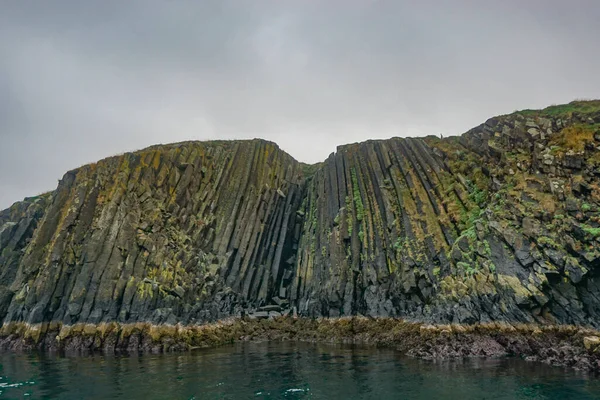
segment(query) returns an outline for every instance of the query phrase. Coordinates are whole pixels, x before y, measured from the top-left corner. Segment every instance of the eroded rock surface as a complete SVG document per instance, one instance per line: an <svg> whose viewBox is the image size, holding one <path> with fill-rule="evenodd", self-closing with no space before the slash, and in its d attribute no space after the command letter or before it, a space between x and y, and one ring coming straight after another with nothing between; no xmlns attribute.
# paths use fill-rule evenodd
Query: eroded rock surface
<svg viewBox="0 0 600 400"><path fill-rule="evenodd" d="M324 162L311 167L297 162L274 144L263 140L243 141L191 142L157 146L104 160L66 173L54 192L26 200L0 213L0 318L4 323L58 321L64 324L145 321L157 324L193 324L244 315L259 319L291 315L329 317L353 315L397 317L424 322L472 324L495 321L600 326L600 101L589 101L526 111L495 117L459 137L380 140L342 146Z"/></svg>
<svg viewBox="0 0 600 400"><path fill-rule="evenodd" d="M234 142L192 142L153 147L142 151L111 158L68 172L60 182L22 257L6 259L4 284L9 294L4 296L1 308L4 321L24 321L30 323L55 320L65 323L118 321L122 322L151 321L155 323L196 323L234 315L244 308L263 304L286 288L293 265L285 262L294 256L294 246L299 234L295 221L302 194L301 165L270 142L255 140ZM10 216L0 230L10 230L2 250L9 258L14 241L19 241L20 230L13 224L28 225ZM14 206L23 209L27 204Z"/></svg>
<svg viewBox="0 0 600 400"><path fill-rule="evenodd" d="M301 314L330 317L345 315L391 316L438 323L479 323L492 321L558 323L599 326L600 288L598 274L600 263L600 140L600 101L550 107L540 111L525 111L491 119L461 136L452 138L394 139L343 146L331 155L307 186L307 194L301 211L305 217L291 302L298 305Z"/></svg>

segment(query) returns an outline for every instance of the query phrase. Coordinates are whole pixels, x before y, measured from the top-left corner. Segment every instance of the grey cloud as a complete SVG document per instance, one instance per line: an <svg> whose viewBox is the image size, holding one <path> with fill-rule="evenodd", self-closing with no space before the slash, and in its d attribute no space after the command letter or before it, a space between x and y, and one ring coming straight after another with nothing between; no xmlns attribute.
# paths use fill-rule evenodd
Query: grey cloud
<svg viewBox="0 0 600 400"><path fill-rule="evenodd" d="M584 98L600 97L600 76L597 72L600 5L594 0L552 1L347 1L235 1L139 0L103 2L6 0L0 6L0 209L28 195L51 189L66 170L112 155L158 143L195 139L262 137L276 142L299 160L313 162L322 160L340 144L373 138L461 133L492 115Z"/></svg>

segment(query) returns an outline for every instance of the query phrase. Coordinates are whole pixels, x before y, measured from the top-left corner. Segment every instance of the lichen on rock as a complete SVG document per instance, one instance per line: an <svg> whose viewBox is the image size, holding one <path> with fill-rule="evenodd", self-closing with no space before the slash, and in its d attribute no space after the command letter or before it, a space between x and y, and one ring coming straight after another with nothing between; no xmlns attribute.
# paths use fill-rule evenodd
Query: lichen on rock
<svg viewBox="0 0 600 400"><path fill-rule="evenodd" d="M435 324L528 323L600 327L600 284L597 271L600 265L600 101L588 101L494 117L458 137L393 138L341 146L322 163L311 166L299 163L272 143L263 140L196 142L161 145L113 157L67 172L54 192L20 202L0 213L0 320L4 323L60 323L65 326L150 323L157 325L194 325L234 317L296 313L302 317L330 317L351 316L390 317Z"/></svg>

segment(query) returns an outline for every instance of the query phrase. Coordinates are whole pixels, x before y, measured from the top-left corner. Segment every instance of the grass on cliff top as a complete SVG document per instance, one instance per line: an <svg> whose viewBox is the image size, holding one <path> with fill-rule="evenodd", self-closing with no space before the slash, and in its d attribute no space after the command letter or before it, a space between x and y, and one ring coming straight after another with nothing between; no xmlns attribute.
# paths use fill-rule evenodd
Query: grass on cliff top
<svg viewBox="0 0 600 400"><path fill-rule="evenodd" d="M594 143L594 132L589 126L578 124L563 129L556 135L553 136L550 142L551 145L559 146L561 149L572 150L576 152L580 152L584 150L587 143Z"/></svg>
<svg viewBox="0 0 600 400"><path fill-rule="evenodd" d="M26 197L25 196L24 201L33 201L40 198L45 198L49 197L53 194L54 190L50 190L41 193L34 196Z"/></svg>
<svg viewBox="0 0 600 400"><path fill-rule="evenodd" d="M316 172L319 169L324 165L324 162L318 162L320 163L312 164L300 163L301 169L304 177L307 178L311 178Z"/></svg>
<svg viewBox="0 0 600 400"><path fill-rule="evenodd" d="M570 117L573 113L588 114L600 112L600 100L577 100L566 104L556 105L552 105L543 109L539 110L527 109L514 112L510 115L519 114L526 116L542 116L558 118L559 117Z"/></svg>

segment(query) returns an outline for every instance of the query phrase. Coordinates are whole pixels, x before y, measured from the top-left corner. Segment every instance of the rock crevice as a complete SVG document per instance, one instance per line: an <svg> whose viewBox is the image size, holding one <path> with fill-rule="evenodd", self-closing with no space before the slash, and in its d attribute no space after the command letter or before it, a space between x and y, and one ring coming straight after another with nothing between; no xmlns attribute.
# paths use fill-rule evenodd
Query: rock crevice
<svg viewBox="0 0 600 400"><path fill-rule="evenodd" d="M29 323L58 322L66 325L110 323L197 324L233 316L297 313L309 317L365 316L396 317L430 323L487 323L492 321L600 326L600 102L593 100L494 117L459 137L391 138L341 146L318 166L300 164L274 144L263 140L194 142L160 145L110 158L67 172L55 191L20 202L0 213L0 321Z"/></svg>

